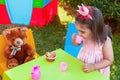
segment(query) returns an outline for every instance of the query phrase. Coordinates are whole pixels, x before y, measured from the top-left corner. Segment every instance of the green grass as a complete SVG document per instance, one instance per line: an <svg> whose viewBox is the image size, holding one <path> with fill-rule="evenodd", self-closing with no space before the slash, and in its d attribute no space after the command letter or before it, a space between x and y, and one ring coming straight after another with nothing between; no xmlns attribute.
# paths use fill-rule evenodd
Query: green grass
<svg viewBox="0 0 120 80"><path fill-rule="evenodd" d="M120 36L118 35L114 35L113 39L113 43L114 57L114 62L112 66L111 67L111 80L120 80Z"/></svg>
<svg viewBox="0 0 120 80"><path fill-rule="evenodd" d="M60 24L62 23L56 22L52 21L54 22L52 22L48 25L44 26L46 27L40 28L35 27L31 28L33 31L33 33L34 37L37 50L37 54L38 53L41 55L45 54L45 52L50 51L52 51L56 49L61 48L63 49L64 47L64 43L66 31L65 25Z"/></svg>

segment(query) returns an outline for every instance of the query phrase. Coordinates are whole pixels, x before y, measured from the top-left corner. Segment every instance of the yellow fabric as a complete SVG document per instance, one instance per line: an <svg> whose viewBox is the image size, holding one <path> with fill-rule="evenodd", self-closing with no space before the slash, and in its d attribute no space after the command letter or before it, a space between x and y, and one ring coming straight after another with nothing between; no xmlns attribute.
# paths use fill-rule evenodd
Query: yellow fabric
<svg viewBox="0 0 120 80"><path fill-rule="evenodd" d="M4 37L2 36L4 35L0 35L0 75L2 75L2 74L5 70L9 70L8 69L6 65L7 60L4 55L4 50L7 44L5 41ZM36 50L34 40L32 33L32 30L30 29L28 29L26 33L27 35L27 40L28 44L30 44L35 51L35 55L33 56L36 58L40 56L36 53Z"/></svg>

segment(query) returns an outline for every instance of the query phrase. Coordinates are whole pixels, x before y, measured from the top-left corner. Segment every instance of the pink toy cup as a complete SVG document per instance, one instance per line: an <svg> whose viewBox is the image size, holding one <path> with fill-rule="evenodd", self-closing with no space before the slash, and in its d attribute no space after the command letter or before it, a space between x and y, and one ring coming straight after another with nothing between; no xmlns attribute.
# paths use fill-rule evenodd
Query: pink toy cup
<svg viewBox="0 0 120 80"><path fill-rule="evenodd" d="M75 42L79 44L82 43L83 39L84 38L78 35L76 35L76 39Z"/></svg>
<svg viewBox="0 0 120 80"><path fill-rule="evenodd" d="M33 66L31 74L32 78L32 80L39 80L41 74L40 67L41 66Z"/></svg>
<svg viewBox="0 0 120 80"><path fill-rule="evenodd" d="M61 62L60 65L60 69L63 73L64 72L67 70L67 63L65 62Z"/></svg>

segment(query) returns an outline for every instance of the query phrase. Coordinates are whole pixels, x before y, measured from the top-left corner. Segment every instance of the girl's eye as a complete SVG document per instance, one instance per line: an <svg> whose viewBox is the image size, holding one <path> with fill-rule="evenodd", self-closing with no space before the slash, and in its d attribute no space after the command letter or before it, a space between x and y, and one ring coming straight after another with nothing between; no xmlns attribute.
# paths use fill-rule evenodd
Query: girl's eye
<svg viewBox="0 0 120 80"><path fill-rule="evenodd" d="M86 32L82 31L79 31L79 32L84 34Z"/></svg>
<svg viewBox="0 0 120 80"><path fill-rule="evenodd" d="M86 33L82 31L81 33Z"/></svg>

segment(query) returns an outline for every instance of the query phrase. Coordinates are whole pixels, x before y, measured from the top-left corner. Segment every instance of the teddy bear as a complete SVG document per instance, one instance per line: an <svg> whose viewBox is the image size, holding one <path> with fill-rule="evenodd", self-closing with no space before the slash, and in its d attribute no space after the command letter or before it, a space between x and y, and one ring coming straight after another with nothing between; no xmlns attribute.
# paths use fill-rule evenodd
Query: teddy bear
<svg viewBox="0 0 120 80"><path fill-rule="evenodd" d="M6 45L5 50L4 54L5 52L5 56L7 59L7 64L6 64L9 69L10 69L24 63L34 59L34 52L35 52L33 48L28 44L26 40L27 39L26 30L27 32L27 27L17 27L15 28L7 29L2 32L4 33L2 33L7 43L7 47Z"/></svg>

